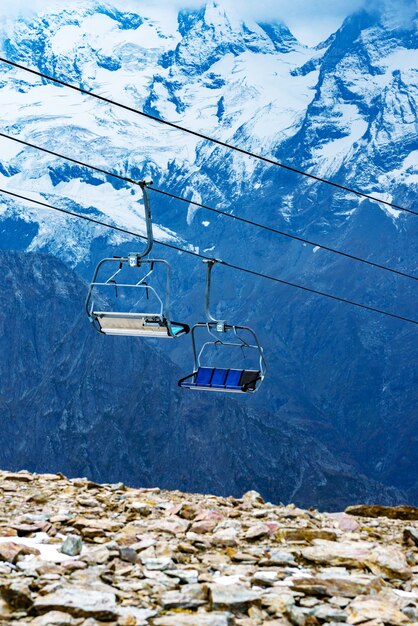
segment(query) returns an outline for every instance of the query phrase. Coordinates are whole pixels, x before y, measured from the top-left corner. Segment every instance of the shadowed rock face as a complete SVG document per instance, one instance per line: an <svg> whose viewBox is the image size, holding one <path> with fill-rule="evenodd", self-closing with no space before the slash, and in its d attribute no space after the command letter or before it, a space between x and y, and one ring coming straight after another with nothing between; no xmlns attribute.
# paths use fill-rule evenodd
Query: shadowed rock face
<svg viewBox="0 0 418 626"><path fill-rule="evenodd" d="M68 479L61 474L31 474L25 471L13 473L0 471L0 491L3 503L0 519L0 623L16 626L89 626L106 623L112 626L235 626L309 624L317 626L324 622L356 624L366 622L406 626L416 623L418 614L417 574L418 548L412 531L398 507L387 508L381 518L375 510L372 518L342 513L333 514L267 503L256 490L247 492L240 498L208 496L153 488L128 489L123 483L101 485L84 478ZM69 538L80 545L76 555L68 555Z"/></svg>
<svg viewBox="0 0 418 626"><path fill-rule="evenodd" d="M69 475L86 475L93 479L111 482L122 480L132 485L150 486L157 483L163 487L237 495L255 486L269 500L315 505L332 510L354 502L401 502L403 494L358 475L355 468L336 459L329 450L301 428L294 427L242 401L179 390L176 383L181 374L156 342L101 336L93 330L83 309L86 286L73 272L55 258L47 255L0 252L0 270L5 285L0 294L0 347L3 357L0 363L0 404L2 427L0 431L0 466L11 469L26 467L35 471L61 471Z"/></svg>

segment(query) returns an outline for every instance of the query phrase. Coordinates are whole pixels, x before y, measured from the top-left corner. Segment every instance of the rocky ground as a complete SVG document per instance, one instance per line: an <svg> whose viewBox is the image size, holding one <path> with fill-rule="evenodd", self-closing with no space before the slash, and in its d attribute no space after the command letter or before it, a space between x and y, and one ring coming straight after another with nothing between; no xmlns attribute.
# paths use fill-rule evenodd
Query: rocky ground
<svg viewBox="0 0 418 626"><path fill-rule="evenodd" d="M305 626L349 624L369 626L418 624L418 509L411 507L352 506L344 513L321 513L265 503L257 492L249 492L240 499L161 491L157 489L132 489L120 484L100 485L85 479L68 479L61 475L40 475L0 472L0 626L95 626L103 623L121 626L255 626L263 623L272 626Z"/></svg>

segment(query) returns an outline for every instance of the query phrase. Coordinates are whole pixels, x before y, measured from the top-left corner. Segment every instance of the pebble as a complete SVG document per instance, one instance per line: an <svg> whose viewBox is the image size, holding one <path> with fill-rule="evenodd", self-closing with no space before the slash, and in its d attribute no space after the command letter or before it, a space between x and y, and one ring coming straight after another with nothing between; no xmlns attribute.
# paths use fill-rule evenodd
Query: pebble
<svg viewBox="0 0 418 626"><path fill-rule="evenodd" d="M69 556L76 556L80 554L83 546L82 541L80 536L69 534L66 538L61 547L61 552Z"/></svg>

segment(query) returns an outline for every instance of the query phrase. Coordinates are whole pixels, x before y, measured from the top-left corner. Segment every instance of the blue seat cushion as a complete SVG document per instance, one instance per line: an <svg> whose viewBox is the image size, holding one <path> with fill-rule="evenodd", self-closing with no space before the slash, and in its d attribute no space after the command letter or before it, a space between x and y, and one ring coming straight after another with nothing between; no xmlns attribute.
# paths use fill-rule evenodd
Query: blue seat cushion
<svg viewBox="0 0 418 626"><path fill-rule="evenodd" d="M228 375L226 378L225 386L228 390L234 387L239 387L240 385L240 380L242 373L243 370L229 370Z"/></svg>
<svg viewBox="0 0 418 626"><path fill-rule="evenodd" d="M211 381L211 386L217 386L224 387L228 372L228 369L226 369L216 368L213 373L213 375Z"/></svg>
<svg viewBox="0 0 418 626"><path fill-rule="evenodd" d="M197 371L194 383L198 386L210 386L211 381L214 370L214 368L200 367L199 367L198 371Z"/></svg>

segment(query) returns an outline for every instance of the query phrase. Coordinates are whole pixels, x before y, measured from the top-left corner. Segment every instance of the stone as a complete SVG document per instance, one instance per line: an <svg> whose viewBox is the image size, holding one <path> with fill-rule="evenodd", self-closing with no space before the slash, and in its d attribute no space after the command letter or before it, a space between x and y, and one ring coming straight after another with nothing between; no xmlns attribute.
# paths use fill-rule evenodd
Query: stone
<svg viewBox="0 0 418 626"><path fill-rule="evenodd" d="M231 585L209 584L210 594L211 609L226 609L235 610L246 609L254 603L260 603L261 594L259 591L255 591L241 585Z"/></svg>
<svg viewBox="0 0 418 626"><path fill-rule="evenodd" d="M270 591L261 597L262 606L267 608L267 611L271 614L281 615L286 614L289 612L295 603L294 595L289 588L287 591L286 589L280 590L277 587Z"/></svg>
<svg viewBox="0 0 418 626"><path fill-rule="evenodd" d="M403 534L403 538L406 543L409 543L418 547L418 528L408 527L404 529Z"/></svg>
<svg viewBox="0 0 418 626"><path fill-rule="evenodd" d="M418 520L418 507L404 505L392 506L368 505L354 505L346 508L345 511L348 514L363 517L377 518L378 517L385 517L390 519L407 520Z"/></svg>
<svg viewBox="0 0 418 626"><path fill-rule="evenodd" d="M82 555L81 560L85 561L88 565L103 564L107 562L110 557L110 552L107 548L102 546L103 547L94 548L89 550L84 554Z"/></svg>
<svg viewBox="0 0 418 626"><path fill-rule="evenodd" d="M19 557L29 555L38 555L41 553L38 549L29 547L25 545L11 542L0 543L0 561L5 561L14 564L17 562Z"/></svg>
<svg viewBox="0 0 418 626"><path fill-rule="evenodd" d="M96 588L71 585L64 585L56 590L43 596L38 596L34 603L33 608L35 613L40 614L53 610L65 612L69 613L75 617L92 617L99 620L108 621L117 619L117 609L115 593L108 591L102 591Z"/></svg>
<svg viewBox="0 0 418 626"><path fill-rule="evenodd" d="M247 504L249 504L253 506L257 506L264 505L265 503L264 499L262 497L257 491L253 490L246 492L242 497L243 502Z"/></svg>
<svg viewBox="0 0 418 626"><path fill-rule="evenodd" d="M347 613L340 608L334 607L328 604L321 604L316 606L312 608L311 614L316 618L322 622L347 622Z"/></svg>
<svg viewBox="0 0 418 626"><path fill-rule="evenodd" d="M82 533L89 532L93 537L95 532L98 534L109 532L115 532L119 530L123 527L123 524L115 520L109 519L101 519L92 518L78 517L71 523L75 528L80 529Z"/></svg>
<svg viewBox="0 0 418 626"><path fill-rule="evenodd" d="M31 474L27 472L23 471L19 472L11 473L8 473L1 478L5 480L20 482L25 482L29 483L33 481L35 477Z"/></svg>
<svg viewBox="0 0 418 626"><path fill-rule="evenodd" d="M198 533L208 533L213 531L216 526L217 526L218 522L217 520L209 519L203 519L192 524L191 529L190 527L191 532Z"/></svg>
<svg viewBox="0 0 418 626"><path fill-rule="evenodd" d="M375 574L379 574L386 578L398 578L406 580L410 578L412 573L405 556L401 550L393 546L377 546L373 548L365 562Z"/></svg>
<svg viewBox="0 0 418 626"><path fill-rule="evenodd" d="M327 529L297 528L298 529L287 528L279 530L276 534L276 539L279 541L295 543L306 542L311 542L314 540L319 539L331 541L336 541L337 535L335 531Z"/></svg>
<svg viewBox="0 0 418 626"><path fill-rule="evenodd" d="M17 580L9 584L0 583L0 593L2 597L9 605L15 609L27 609L32 606L33 602L32 595L27 582Z"/></svg>
<svg viewBox="0 0 418 626"><path fill-rule="evenodd" d="M314 540L315 545L301 550L302 556L309 561L325 564L336 565L342 565L365 568L367 559L370 555L373 544L369 542L360 541L356 542L340 542L320 540Z"/></svg>
<svg viewBox="0 0 418 626"><path fill-rule="evenodd" d="M287 616L294 626L319 626L319 620L313 615L311 609L297 606L291 606L287 611Z"/></svg>
<svg viewBox="0 0 418 626"><path fill-rule="evenodd" d="M178 578L181 583L192 584L198 582L199 571L195 569L170 569L166 571L168 575L174 577Z"/></svg>
<svg viewBox="0 0 418 626"><path fill-rule="evenodd" d="M266 524L260 523L261 524L256 524L248 529L244 535L244 539L248 541L253 541L269 535L270 533L270 528Z"/></svg>
<svg viewBox="0 0 418 626"><path fill-rule="evenodd" d="M410 623L410 619L395 606L384 598L364 596L360 596L351 602L346 608L347 614L347 622L350 624L356 624L376 619L388 624L395 626L401 626Z"/></svg>
<svg viewBox="0 0 418 626"><path fill-rule="evenodd" d="M30 622L31 626L80 626L84 620L80 618L73 618L70 614L59 611L50 611L44 615L42 615L37 617Z"/></svg>
<svg viewBox="0 0 418 626"><path fill-rule="evenodd" d="M190 521L194 520L198 515L199 513L199 509L195 506L193 504L185 503L179 507L178 514L180 517Z"/></svg>
<svg viewBox="0 0 418 626"><path fill-rule="evenodd" d="M307 578L293 577L289 584L292 589L310 595L322 597L323 596L344 596L348 598L353 598L359 595L369 593L380 591L382 585L379 579L362 576L337 577L333 578L316 576Z"/></svg>
<svg viewBox="0 0 418 626"><path fill-rule="evenodd" d="M169 533L175 535L180 535L186 533L190 526L190 522L184 519L177 516L172 516L157 522L153 526L154 529L159 531Z"/></svg>
<svg viewBox="0 0 418 626"><path fill-rule="evenodd" d="M139 514L140 515L144 517L146 517L150 515L152 511L152 507L147 503L142 501L134 500L136 501L132 501L127 504L129 510Z"/></svg>
<svg viewBox="0 0 418 626"><path fill-rule="evenodd" d="M180 614L173 613L157 618L153 622L154 626L234 626L234 620L231 614L226 612L217 612L205 613L201 612L194 615Z"/></svg>
<svg viewBox="0 0 418 626"><path fill-rule="evenodd" d="M121 560L127 562L132 563L136 563L139 559L138 552L137 554L136 550L131 547L123 547L119 548L119 556Z"/></svg>
<svg viewBox="0 0 418 626"><path fill-rule="evenodd" d="M140 555L140 559L142 563L147 569L152 570L159 570L163 571L172 568L174 565L173 560L169 557L154 557L156 558L148 557L149 558Z"/></svg>
<svg viewBox="0 0 418 626"><path fill-rule="evenodd" d="M251 580L252 584L260 586L271 587L280 579L279 573L276 571L262 570L258 570L260 571L255 572Z"/></svg>
<svg viewBox="0 0 418 626"><path fill-rule="evenodd" d="M276 549L272 549L267 553L269 554L260 561L260 565L275 566L296 565L296 561L294 555L288 552L281 550Z"/></svg>
<svg viewBox="0 0 418 626"><path fill-rule="evenodd" d="M237 536L237 531L233 528L224 528L216 531L212 536L211 541L214 546L232 547L238 545Z"/></svg>
<svg viewBox="0 0 418 626"><path fill-rule="evenodd" d="M69 572L81 569L83 569L87 568L87 564L85 561L73 560L68 560L70 561L65 561L61 563L61 567L65 570Z"/></svg>
<svg viewBox="0 0 418 626"><path fill-rule="evenodd" d="M148 620L156 615L157 611L150 609L143 608L139 608L134 606L120 606L117 608L118 618L118 626L142 626L142 624L147 625L149 624Z"/></svg>
<svg viewBox="0 0 418 626"><path fill-rule="evenodd" d="M334 513L328 514L330 518L334 519L337 523L340 530L347 532L356 532L360 527L360 525L353 516L347 514L343 512Z"/></svg>
<svg viewBox="0 0 418 626"><path fill-rule="evenodd" d="M13 612L13 607L12 607L4 600L3 599L0 593L0 624L2 624L2 620L8 620L12 614Z"/></svg>
<svg viewBox="0 0 418 626"><path fill-rule="evenodd" d="M208 600L208 589L206 585L192 584L185 584L179 591L175 590L165 592L161 597L161 604L164 609L195 609L206 604Z"/></svg>
<svg viewBox="0 0 418 626"><path fill-rule="evenodd" d="M83 546L81 536L69 534L66 538L61 547L61 552L69 556L76 556L81 554Z"/></svg>

